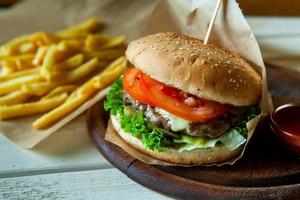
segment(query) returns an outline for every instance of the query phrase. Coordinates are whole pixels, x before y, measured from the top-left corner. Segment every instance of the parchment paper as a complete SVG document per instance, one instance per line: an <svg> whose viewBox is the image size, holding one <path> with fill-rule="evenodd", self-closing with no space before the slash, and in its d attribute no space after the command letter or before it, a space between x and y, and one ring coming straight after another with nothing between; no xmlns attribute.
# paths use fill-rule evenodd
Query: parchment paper
<svg viewBox="0 0 300 200"><path fill-rule="evenodd" d="M75 0L45 0L41 1L37 0L25 0L11 8L0 12L0 44L8 40L21 35L38 31L54 32L72 25L82 22L90 17L97 17L106 24L103 32L114 36L126 34L128 41L136 37L139 33L146 17L151 11L156 1L152 0ZM93 104L105 96L106 90L101 92L88 102L83 105L77 110L61 121L45 131L38 131L31 128L31 124L38 116L29 117L0 122L0 132L13 142L24 148L32 148L45 139L54 132L57 131L61 134L69 132L71 128L74 133L82 130L80 127L86 126L84 118L81 113ZM76 120L72 120L76 117Z"/></svg>
<svg viewBox="0 0 300 200"><path fill-rule="evenodd" d="M237 54L249 61L262 76L263 86L262 88L261 111L259 115L247 123L248 133L247 143L242 151L237 157L215 165L219 166L226 164L234 164L237 160L241 158L249 141L252 137L257 124L261 117L267 115L270 109L267 89L266 76L266 72L261 53L258 45L253 33L252 32L235 0L224 0L221 6L211 33L210 40L209 42ZM199 38L203 40L211 17L217 1L207 0L184 0L161 0L153 11L142 32L142 35L146 35L159 32L164 32L169 31L182 33L194 37ZM146 163L151 164L173 166L174 164L158 160L150 157L134 149L119 137L113 130L109 124L105 138L107 140L119 146L132 156ZM194 166L192 165L183 165L186 166Z"/></svg>

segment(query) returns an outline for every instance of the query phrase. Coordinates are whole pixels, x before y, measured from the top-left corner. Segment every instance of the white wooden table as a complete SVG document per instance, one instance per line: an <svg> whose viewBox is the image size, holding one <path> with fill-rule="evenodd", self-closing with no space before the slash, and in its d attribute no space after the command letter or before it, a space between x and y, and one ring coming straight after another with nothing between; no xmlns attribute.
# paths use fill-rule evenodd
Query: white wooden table
<svg viewBox="0 0 300 200"><path fill-rule="evenodd" d="M147 189L132 181L106 161L97 150L94 146L87 133L84 132L78 135L68 135L62 136L54 134L40 144L32 150L24 150L13 144L0 134L0 199L10 200L21 199L128 199L132 200L141 199L169 199L169 198ZM300 18L270 18L253 17L247 18L255 33L261 47L264 58L270 62L277 63L287 66L296 67L300 68L300 60L299 56L300 52Z"/></svg>

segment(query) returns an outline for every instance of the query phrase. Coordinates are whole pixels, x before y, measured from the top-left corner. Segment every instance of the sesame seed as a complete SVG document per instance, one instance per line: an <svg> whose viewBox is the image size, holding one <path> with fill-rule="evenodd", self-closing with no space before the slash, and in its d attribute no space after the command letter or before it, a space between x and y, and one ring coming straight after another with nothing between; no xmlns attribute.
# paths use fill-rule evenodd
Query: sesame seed
<svg viewBox="0 0 300 200"><path fill-rule="evenodd" d="M231 74L233 72L230 70L228 70L228 74Z"/></svg>

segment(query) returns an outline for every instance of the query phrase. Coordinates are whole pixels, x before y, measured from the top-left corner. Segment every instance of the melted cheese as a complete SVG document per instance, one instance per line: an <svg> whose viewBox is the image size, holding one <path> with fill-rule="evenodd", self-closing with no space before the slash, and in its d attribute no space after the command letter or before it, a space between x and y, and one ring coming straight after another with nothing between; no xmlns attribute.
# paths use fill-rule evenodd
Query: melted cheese
<svg viewBox="0 0 300 200"><path fill-rule="evenodd" d="M161 115L167 119L168 119L168 123L169 123L171 127L170 127L172 131L178 131L186 129L190 122L190 121L184 119L176 116L162 109L158 108L156 108L156 111L161 114Z"/></svg>

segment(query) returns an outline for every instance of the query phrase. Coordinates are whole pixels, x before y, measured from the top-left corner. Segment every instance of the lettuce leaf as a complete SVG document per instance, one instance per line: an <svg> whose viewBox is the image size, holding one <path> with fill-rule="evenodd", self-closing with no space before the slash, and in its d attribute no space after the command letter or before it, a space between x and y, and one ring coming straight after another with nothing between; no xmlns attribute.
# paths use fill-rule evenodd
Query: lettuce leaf
<svg viewBox="0 0 300 200"><path fill-rule="evenodd" d="M173 141L172 138L165 136L163 130L159 128L150 126L148 125L147 120L140 111L131 113L130 115L126 115L124 111L124 107L125 107L122 96L123 89L122 78L115 81L111 89L107 95L106 100L104 103L104 110L109 111L113 115L118 115L120 118L121 126L123 130L130 133L134 136L140 138L147 149L159 151L164 151L164 147L173 145Z"/></svg>
<svg viewBox="0 0 300 200"><path fill-rule="evenodd" d="M174 139L174 143L182 144L180 148L179 147L179 152L188 151L190 151L197 148L210 148L214 147L218 144L220 143L224 145L231 150L233 150L237 148L246 142L248 133L248 130L246 124L249 121L257 115L256 107L252 106L253 107L248 107L245 112L245 116L243 120L234 127L233 127L227 131L222 135L219 137L215 139L204 138L188 136L189 135L182 135L181 139Z"/></svg>

